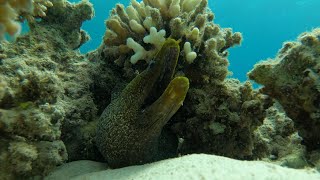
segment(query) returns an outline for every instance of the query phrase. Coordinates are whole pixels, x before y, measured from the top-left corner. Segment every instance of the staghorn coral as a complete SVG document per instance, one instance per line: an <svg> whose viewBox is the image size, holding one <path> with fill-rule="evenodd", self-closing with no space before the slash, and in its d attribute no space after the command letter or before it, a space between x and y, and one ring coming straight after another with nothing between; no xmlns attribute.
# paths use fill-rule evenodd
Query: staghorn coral
<svg viewBox="0 0 320 180"><path fill-rule="evenodd" d="M30 21L34 21L34 17L45 17L47 8L53 6L52 2L49 0L1 0L0 3L0 39L1 41L4 37L5 33L7 33L12 36L15 36L19 34L21 28L19 22L17 22L18 18L24 17Z"/></svg>
<svg viewBox="0 0 320 180"><path fill-rule="evenodd" d="M0 67L0 162L0 179L17 179L40 178L48 173L57 166L65 162L68 158L68 153L73 153L69 141L70 137L65 134L72 136L78 132L80 125L84 126L94 119L96 110L89 91L90 77L90 65L83 56L72 49L82 44L80 27L83 21L89 19L93 16L92 4L85 2L71 4L63 0L55 0L53 8L47 11L47 16L40 21L32 22L30 33L17 37L16 41L11 43L4 41L0 42L2 55ZM66 12L73 23L63 24ZM82 138L82 142L86 141L87 146L90 146L89 140L79 135L77 138ZM86 153L79 151L79 155ZM70 34L65 33L66 29ZM79 148L77 150L84 150Z"/></svg>
<svg viewBox="0 0 320 180"><path fill-rule="evenodd" d="M275 59L263 61L256 65L253 70L248 73L249 78L264 86L261 90L261 92L269 95L279 101L287 115L294 121L294 124L303 140L302 143L310 150L320 149L320 133L318 132L320 127L320 79L319 75L320 69L320 60L319 56L320 50L320 29L315 29L311 32L307 32L300 35L297 42L289 42L285 43Z"/></svg>
<svg viewBox="0 0 320 180"><path fill-rule="evenodd" d="M172 39L168 39L156 56L148 68L130 82L117 98L110 103L101 115L97 131L97 145L100 151L107 160L109 165L114 168L145 163L154 161L158 152L158 140L163 127L179 108L183 102L189 87L189 82L187 78L183 77L176 77L171 81L180 51L178 42ZM167 87L161 96L154 102L146 102L157 82ZM172 81L168 84L165 82Z"/></svg>

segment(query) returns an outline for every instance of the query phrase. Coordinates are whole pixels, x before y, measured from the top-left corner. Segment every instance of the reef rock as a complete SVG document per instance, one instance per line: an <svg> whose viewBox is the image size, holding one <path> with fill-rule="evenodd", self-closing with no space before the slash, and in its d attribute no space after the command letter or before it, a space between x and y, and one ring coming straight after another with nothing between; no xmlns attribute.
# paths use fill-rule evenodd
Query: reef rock
<svg viewBox="0 0 320 180"><path fill-rule="evenodd" d="M72 128L71 124L85 124L94 118L96 109L90 96L89 87L90 81L88 73L89 64L79 52L73 50L86 41L85 31L80 31L81 24L85 20L91 19L93 15L92 5L86 1L76 4L72 4L63 0L52 1L53 7L47 10L47 16L40 21L29 22L30 32L17 38L15 42L0 41L0 148L0 179L24 179L36 176L43 176L59 165L63 164L68 158L67 148L62 140L68 141L64 131L64 127ZM67 132L71 134L69 128Z"/></svg>
<svg viewBox="0 0 320 180"><path fill-rule="evenodd" d="M303 139L302 143L306 145L309 151L320 148L320 135L319 131L320 127L320 58L320 29L315 29L311 32L302 33L299 37L297 42L288 42L284 44L275 59L263 61L256 65L252 71L248 73L249 78L263 85L260 91L276 99L283 107L287 115L294 121L294 125Z"/></svg>

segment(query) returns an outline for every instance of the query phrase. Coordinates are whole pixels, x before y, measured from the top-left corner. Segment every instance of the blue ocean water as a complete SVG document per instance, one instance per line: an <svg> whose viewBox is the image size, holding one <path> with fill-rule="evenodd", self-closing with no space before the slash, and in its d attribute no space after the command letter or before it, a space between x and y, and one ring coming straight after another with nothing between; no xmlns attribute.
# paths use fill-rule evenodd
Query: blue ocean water
<svg viewBox="0 0 320 180"><path fill-rule="evenodd" d="M252 68L254 64L261 60L274 57L284 41L295 40L298 35L304 31L308 31L320 25L320 15L319 10L320 4L320 0L233 0L209 0L209 6L215 14L215 23L223 27L231 27L235 31L242 32L244 40L241 47L231 48L229 57L230 65L230 69L233 73L233 77L237 78L243 81L247 79L246 74ZM82 52L87 52L96 48L100 45L105 29L104 21L109 15L109 11L114 7L117 2L126 5L130 4L130 0L90 0L94 5L96 14L94 19L84 23L83 28L88 31L92 39L80 48ZM74 3L79 0L73 0Z"/></svg>

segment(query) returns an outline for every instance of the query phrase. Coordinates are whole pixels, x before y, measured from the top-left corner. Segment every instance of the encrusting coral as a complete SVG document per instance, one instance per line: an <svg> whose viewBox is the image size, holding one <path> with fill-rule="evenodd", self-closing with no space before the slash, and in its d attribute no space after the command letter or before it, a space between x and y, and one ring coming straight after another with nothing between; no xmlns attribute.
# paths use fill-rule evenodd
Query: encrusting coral
<svg viewBox="0 0 320 180"><path fill-rule="evenodd" d="M308 150L320 149L320 135L319 131L320 127L320 78L319 74L320 70L320 60L319 56L320 52L320 29L318 28L311 32L307 32L300 35L297 42L289 42L285 43L275 59L263 61L255 65L254 69L248 73L249 78L263 85L261 92L269 95L279 101L287 115L294 121L294 124L303 140L302 143L305 144Z"/></svg>
<svg viewBox="0 0 320 180"><path fill-rule="evenodd" d="M99 121L97 132L97 145L100 151L107 160L109 166L116 168L150 162L155 159L158 152L159 137L163 127L167 122L176 112L182 104L189 88L189 80L185 77L176 77L171 81L176 66L180 50L178 42L172 39L168 39L152 61L147 69L133 79L120 94L118 98L114 99L108 106L102 114ZM146 101L152 91L153 88L157 87L156 83L165 83L171 80L170 84L163 84L166 88L162 95L154 102L146 105Z"/></svg>
<svg viewBox="0 0 320 180"><path fill-rule="evenodd" d="M36 17L45 17L46 13L47 7L52 7L53 5L51 1L49 0L1 0L0 3L0 40L4 39L5 32L12 36L20 35L19 34L21 30L21 27L19 22L17 22L19 18L25 18L31 21Z"/></svg>
<svg viewBox="0 0 320 180"><path fill-rule="evenodd" d="M31 24L29 33L20 36L13 42L0 41L0 48L0 88L0 179L26 179L31 178L40 179L54 168L68 160L68 138L73 132L69 129L77 129L79 124L89 123L97 112L89 91L90 77L87 69L91 68L85 60L84 56L73 50L84 42L81 38L83 33L80 29L82 22L92 18L93 14L92 4L85 2L72 4L64 0L54 0L52 8L48 9L47 16L40 21L35 21ZM68 12L68 19L64 17Z"/></svg>

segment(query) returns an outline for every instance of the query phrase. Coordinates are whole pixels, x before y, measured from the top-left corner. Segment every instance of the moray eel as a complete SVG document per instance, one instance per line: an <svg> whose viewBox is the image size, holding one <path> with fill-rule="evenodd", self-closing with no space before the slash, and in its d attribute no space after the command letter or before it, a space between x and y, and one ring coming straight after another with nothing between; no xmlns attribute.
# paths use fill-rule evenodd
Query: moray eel
<svg viewBox="0 0 320 180"><path fill-rule="evenodd" d="M124 89L117 98L109 104L100 117L97 129L96 142L98 149L107 161L109 166L113 168L118 168L133 165L138 165L154 161L158 151L158 143L162 128L176 112L182 104L189 88L189 80L185 77L173 77L180 51L179 42L169 38L164 43L162 47L150 63L147 69L133 79ZM146 104L146 99L150 97L155 88L159 88L159 84L166 87L160 97L150 104Z"/></svg>

